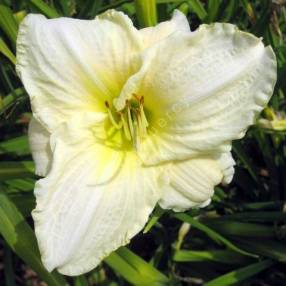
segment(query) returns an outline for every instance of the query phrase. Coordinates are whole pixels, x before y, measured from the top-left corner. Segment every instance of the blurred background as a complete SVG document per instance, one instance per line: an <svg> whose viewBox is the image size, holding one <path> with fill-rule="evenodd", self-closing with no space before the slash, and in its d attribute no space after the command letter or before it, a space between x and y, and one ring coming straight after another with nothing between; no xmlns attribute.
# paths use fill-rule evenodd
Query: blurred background
<svg viewBox="0 0 286 286"><path fill-rule="evenodd" d="M152 286L163 285L198 285L215 286L234 285L281 286L286 285L286 156L286 46L285 42L286 30L286 0L253 0L214 0L210 1L190 0L185 1L179 0L136 1L120 0L109 1L101 0L0 0L0 285L10 286L23 285L47 285L51 286L72 285L78 286L97 285L103 286L136 285ZM15 45L19 23L27 13L41 13L51 18L64 16L85 19L92 19L98 14L111 8L125 12L132 18L136 26L140 28L170 19L174 9L178 9L187 15L192 31L202 23L227 22L235 24L240 28L263 38L264 44L273 46L278 62L278 79L274 94L268 106L244 139L233 143L233 155L237 162L234 180L229 186L217 186L212 203L207 208L183 213L174 213L156 208L151 217L144 231L138 234L127 247L123 247L109 256L101 265L89 273L79 277L65 277L55 273L48 273L42 266L37 246L30 214L35 204L33 189L36 178L33 172L34 168L27 141L27 129L31 114L28 96L15 72ZM151 13L147 18L144 12L144 5L151 5Z"/></svg>

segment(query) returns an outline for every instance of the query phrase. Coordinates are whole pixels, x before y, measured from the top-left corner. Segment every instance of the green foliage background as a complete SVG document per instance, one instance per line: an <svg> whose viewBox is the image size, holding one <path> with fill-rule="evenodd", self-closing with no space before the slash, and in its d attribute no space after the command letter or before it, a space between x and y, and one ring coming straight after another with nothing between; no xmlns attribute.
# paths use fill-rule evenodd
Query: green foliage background
<svg viewBox="0 0 286 286"><path fill-rule="evenodd" d="M236 285L286 285L285 263L286 259L286 204L286 147L285 143L286 123L284 119L286 87L286 45L284 40L286 33L286 1L212 0L208 1L190 0L158 0L156 8L151 1L133 1L49 0L0 0L0 235L0 285L12 286L19 285L43 285L38 281L45 281L49 286L70 285L80 286L93 285L155 285L200 285L213 286ZM33 165L27 141L27 128L31 113L28 97L15 72L15 43L19 23L28 12L41 13L50 18L62 16L90 19L109 8L114 8L128 13L138 27L156 23L156 10L158 21L168 20L176 7L187 15L193 30L201 23L229 22L264 38L265 44L271 44L278 58L278 80L273 98L262 116L271 123L276 122L280 128L270 124L267 129L259 123L252 127L244 139L234 143L233 154L237 161L236 172L233 182L227 187L217 186L212 204L206 208L177 214L159 209L155 210L144 232L137 235L128 247L124 247L112 254L97 268L84 276L72 278L62 276L56 273L48 273L42 266L34 234L30 213L34 206L33 187L36 178L33 173ZM151 5L144 13L144 8L147 3Z"/></svg>

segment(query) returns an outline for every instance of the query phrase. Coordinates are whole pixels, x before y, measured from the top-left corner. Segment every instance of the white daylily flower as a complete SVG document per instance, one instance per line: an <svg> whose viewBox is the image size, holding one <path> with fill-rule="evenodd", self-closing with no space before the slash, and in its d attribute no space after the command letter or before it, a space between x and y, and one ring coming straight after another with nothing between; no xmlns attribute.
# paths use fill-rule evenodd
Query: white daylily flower
<svg viewBox="0 0 286 286"><path fill-rule="evenodd" d="M162 23L155 27L137 30L127 16L120 12L109 11L90 21L63 18L48 20L40 15L28 15L21 25L17 43L17 70L31 99L33 115L29 131L30 144L37 174L45 177L37 182L35 188L37 206L33 213L36 233L44 265L50 271L56 268L65 275L77 275L89 271L114 250L125 244L142 229L157 202L163 207L181 211L194 207L201 207L209 204L215 186L221 182L229 183L232 179L234 162L230 153L232 140L240 138L245 134L247 127L254 122L255 115L263 109L272 94L276 78L276 62L274 53L270 47L265 48L261 40L248 33L239 31L233 24L202 25L196 32L190 32L188 22L184 15L176 11L171 21Z"/></svg>

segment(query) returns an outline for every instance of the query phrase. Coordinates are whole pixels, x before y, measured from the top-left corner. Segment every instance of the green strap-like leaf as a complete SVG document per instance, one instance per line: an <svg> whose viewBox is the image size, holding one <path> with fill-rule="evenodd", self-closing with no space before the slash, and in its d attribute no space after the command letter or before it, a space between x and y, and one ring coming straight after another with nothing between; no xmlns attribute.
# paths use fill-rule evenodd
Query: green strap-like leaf
<svg viewBox="0 0 286 286"><path fill-rule="evenodd" d="M32 161L20 161L18 162L10 161L9 161L0 162L0 181L3 181L16 178L31 177L35 176L34 175L34 165Z"/></svg>
<svg viewBox="0 0 286 286"><path fill-rule="evenodd" d="M16 89L15 89L10 93L3 98L1 103L0 110L0 115L5 115L5 114L10 107L11 109L19 103L23 101L27 98L24 88L18 88Z"/></svg>
<svg viewBox="0 0 286 286"><path fill-rule="evenodd" d="M240 283L249 278L266 269L270 267L274 263L270 260L263 260L265 261L258 262L242 268L230 272L226 274L208 282L208 283L204 284L204 286L224 286L237 285L241 285Z"/></svg>
<svg viewBox="0 0 286 286"><path fill-rule="evenodd" d="M135 285L146 286L152 285L156 286L163 285L168 285L168 278L163 274L151 265L125 247L122 247L113 253L104 260L109 266L123 277L129 282Z"/></svg>
<svg viewBox="0 0 286 286"><path fill-rule="evenodd" d="M75 278L74 279L74 286L89 286L88 282L85 276L81 275L83 276L79 276Z"/></svg>
<svg viewBox="0 0 286 286"><path fill-rule="evenodd" d="M15 65L16 61L16 57L15 56L11 51L4 41L2 40L4 39L0 38L0 53L1 53L6 57Z"/></svg>
<svg viewBox="0 0 286 286"><path fill-rule="evenodd" d="M208 23L214 22L217 18L217 17L219 10L220 6L223 6L221 1L215 0L209 0L207 3L207 10L208 14L207 19Z"/></svg>
<svg viewBox="0 0 286 286"><path fill-rule="evenodd" d="M26 222L21 214L16 207L3 191L0 191L0 232L11 249L29 265L33 268L44 281L46 281L49 286L62 286L66 285L64 278L58 274L54 273L49 273L43 266L41 262L39 251L37 245L36 239L33 231L30 227Z"/></svg>
<svg viewBox="0 0 286 286"><path fill-rule="evenodd" d="M143 233L145 233L149 232L152 228L157 222L164 213L166 211L164 210L158 206L154 211L151 218L149 220L143 231Z"/></svg>
<svg viewBox="0 0 286 286"><path fill-rule="evenodd" d="M30 1L38 10L49 18L56 18L60 17L60 14L58 12L43 1L41 0L30 0Z"/></svg>
<svg viewBox="0 0 286 286"><path fill-rule="evenodd" d="M24 217L28 217L31 216L31 213L33 209L34 209L36 205L35 198L32 192L28 193L21 193L9 194L9 197L14 204Z"/></svg>
<svg viewBox="0 0 286 286"><path fill-rule="evenodd" d="M26 155L30 153L29 147L28 140L27 136L23 135L25 136L15 137L17 138L12 138L3 142L0 142L0 154L9 153L15 153L15 154L20 156L22 155Z"/></svg>
<svg viewBox="0 0 286 286"><path fill-rule="evenodd" d="M247 250L251 251L254 253L273 259L280 261L284 263L286 262L286 246L284 241L280 242L276 240L273 239L251 238L244 239L240 238L236 238L237 243Z"/></svg>
<svg viewBox="0 0 286 286"><path fill-rule="evenodd" d="M241 264L246 262L251 261L250 259L245 256L233 251L227 250L214 250L208 251L180 250L175 251L175 252L173 256L173 260L177 262L210 262L210 261L223 263L226 264Z"/></svg>
<svg viewBox="0 0 286 286"><path fill-rule="evenodd" d="M261 224L249 223L233 221L219 220L210 220L205 223L205 224L220 233L227 236L253 237L267 238L271 238L275 237L275 232L274 227Z"/></svg>
<svg viewBox="0 0 286 286"><path fill-rule="evenodd" d="M14 45L15 47L18 29L18 24L14 17L12 10L6 6L2 5L0 5L0 27L10 39L11 41Z"/></svg>
<svg viewBox="0 0 286 286"><path fill-rule="evenodd" d="M232 242L225 238L221 235L205 225L199 222L190 216L184 213L179 213L181 214L176 214L173 216L182 221L190 223L192 226L202 231L208 235L211 238L218 243L222 243L230 249L241 254L252 257L257 257L256 255L252 254L241 249L234 245Z"/></svg>
<svg viewBox="0 0 286 286"><path fill-rule="evenodd" d="M275 211L256 211L254 212L244 212L227 215L222 216L219 220L227 221L236 220L241 222L242 221L258 221L267 222L282 221L286 221L286 213Z"/></svg>
<svg viewBox="0 0 286 286"><path fill-rule="evenodd" d="M14 192L15 191L19 192L17 191L23 192L21 191L28 192L33 191L35 182L34 178L21 178L19 179L15 179L7 180L5 181L5 185Z"/></svg>
<svg viewBox="0 0 286 286"><path fill-rule="evenodd" d="M207 16L207 13L203 5L200 0L188 0L189 3L193 12L198 16L200 20L204 20Z"/></svg>

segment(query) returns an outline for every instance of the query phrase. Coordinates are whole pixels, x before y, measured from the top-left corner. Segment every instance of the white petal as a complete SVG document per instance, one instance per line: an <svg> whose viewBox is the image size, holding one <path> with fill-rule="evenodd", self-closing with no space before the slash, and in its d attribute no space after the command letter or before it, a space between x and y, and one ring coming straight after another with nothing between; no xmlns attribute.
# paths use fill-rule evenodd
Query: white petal
<svg viewBox="0 0 286 286"><path fill-rule="evenodd" d="M186 17L183 13L178 10L175 10L172 19L169 21L162 22L157 25L154 27L148 27L140 30L141 35L143 36L144 46L146 48L147 48L167 37L171 34L177 31L191 32L190 31L190 29L188 21Z"/></svg>
<svg viewBox="0 0 286 286"><path fill-rule="evenodd" d="M138 69L135 57L137 52L141 49L142 41L139 32L134 28L130 19L122 13L111 10L90 21L66 18L48 19L40 15L28 15L21 24L17 41L17 70L31 99L34 116L46 126L51 132L59 124L80 110L85 111L101 111L104 107L104 101L109 100L118 95L127 78Z"/></svg>
<svg viewBox="0 0 286 286"><path fill-rule="evenodd" d="M223 153L216 156L216 160L217 160L220 167L223 173L223 178L222 183L225 184L229 184L232 180L235 172L234 168L235 162L232 156L231 152L226 152L228 153Z"/></svg>
<svg viewBox="0 0 286 286"><path fill-rule="evenodd" d="M141 143L140 155L145 164L155 164L163 160L185 159L203 152L207 153L212 151L229 152L231 140L238 139L244 136L248 126L254 123L255 117L263 108L271 97L276 79L276 61L274 53L270 47L265 48L261 40L250 34L240 31L234 26L230 24L216 24L212 25L204 25L196 32L184 34L180 32L172 35L154 46L157 56L152 56L152 62L142 78L139 94L144 96L146 109L149 115L150 126L148 130L150 137Z"/></svg>
<svg viewBox="0 0 286 286"><path fill-rule="evenodd" d="M126 101L132 98L133 94L137 94L142 95L140 89L145 79L146 72L148 72L148 69L152 69L152 64L156 59L158 57L156 45L159 42L177 31L188 32L190 33L190 29L188 21L186 17L183 13L178 10L175 10L172 19L169 21L159 23L156 27L150 27L139 30L143 39L144 47L146 50L146 52L141 53L138 59L139 66L138 72L131 76L126 82L121 91L119 96L114 99L114 104L117 110L121 110L125 107ZM155 48L147 49L153 46L154 44Z"/></svg>
<svg viewBox="0 0 286 286"><path fill-rule="evenodd" d="M214 187L222 181L223 177L223 171L216 160L208 157L204 158L203 157L169 164L161 178L160 182L163 190L162 198L160 199L159 203L162 208L168 209L172 209L176 211L184 211L193 207L203 207L210 203L210 199L214 191Z"/></svg>
<svg viewBox="0 0 286 286"><path fill-rule="evenodd" d="M51 150L49 142L50 137L50 133L34 118L32 118L29 124L28 135L30 150L32 154L33 159L35 163L35 173L40 176L46 176L50 168L50 167L52 156Z"/></svg>
<svg viewBox="0 0 286 286"><path fill-rule="evenodd" d="M35 221L35 227L43 262L49 271L55 268L60 272L67 275L79 275L88 271L97 266L106 256L119 247L128 243L131 238L141 230L146 222L160 195L156 179L158 175L155 168L143 168L134 153L124 152L104 146L90 140L97 131L84 129L75 121L60 127L53 136L52 144L55 152L51 171L45 179L39 180L36 184L37 207L33 212L33 217ZM96 126L96 121L89 126ZM85 118L83 122L90 121Z"/></svg>

